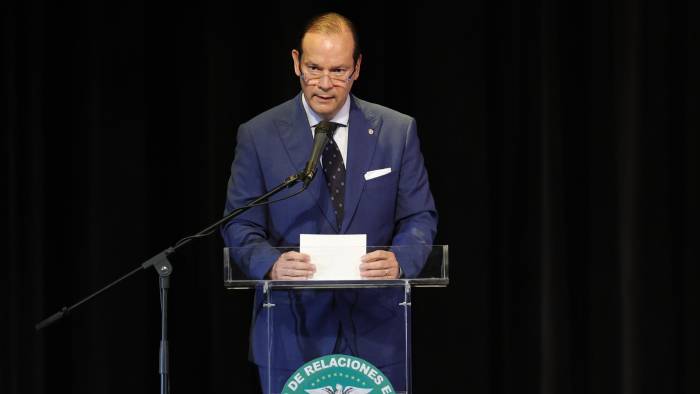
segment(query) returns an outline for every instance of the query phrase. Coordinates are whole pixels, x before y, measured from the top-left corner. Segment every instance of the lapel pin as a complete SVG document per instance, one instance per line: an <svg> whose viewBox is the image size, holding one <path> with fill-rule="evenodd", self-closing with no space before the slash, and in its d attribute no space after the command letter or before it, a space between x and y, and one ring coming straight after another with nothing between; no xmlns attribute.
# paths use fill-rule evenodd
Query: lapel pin
<svg viewBox="0 0 700 394"><path fill-rule="evenodd" d="M369 130L368 128L368 132L371 136L372 135L374 134L374 130L370 128Z"/></svg>

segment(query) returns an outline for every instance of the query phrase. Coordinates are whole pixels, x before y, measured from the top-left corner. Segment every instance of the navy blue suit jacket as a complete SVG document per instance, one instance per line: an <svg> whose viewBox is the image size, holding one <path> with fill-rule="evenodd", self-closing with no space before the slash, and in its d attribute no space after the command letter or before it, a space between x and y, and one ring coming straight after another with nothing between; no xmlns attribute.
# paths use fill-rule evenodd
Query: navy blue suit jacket
<svg viewBox="0 0 700 394"><path fill-rule="evenodd" d="M263 279L280 254L274 247L298 247L300 234L367 234L367 244L372 246L431 245L436 232L437 215L418 141L415 120L407 115L351 96L346 173L345 211L342 226L337 226L323 172L319 171L307 190L298 196L266 206L253 208L225 225L221 230L228 247L247 247L235 255L236 263L248 278ZM332 352L340 332L352 352L379 366L398 361L392 354L392 347L404 348L402 341L393 342L396 327L404 318L398 307L400 293L365 289L336 291L324 290L290 292L275 299L275 342L272 366L294 369L309 359ZM279 184L287 177L303 170L310 155L313 138L300 95L261 114L240 126L227 194L226 213L245 204ZM252 359L259 365L267 365L267 313L262 313L260 294L256 294L252 338ZM422 269L424 258L410 253L402 253L395 249L404 277L416 277ZM367 171L391 168L390 173L367 181L364 176Z"/></svg>

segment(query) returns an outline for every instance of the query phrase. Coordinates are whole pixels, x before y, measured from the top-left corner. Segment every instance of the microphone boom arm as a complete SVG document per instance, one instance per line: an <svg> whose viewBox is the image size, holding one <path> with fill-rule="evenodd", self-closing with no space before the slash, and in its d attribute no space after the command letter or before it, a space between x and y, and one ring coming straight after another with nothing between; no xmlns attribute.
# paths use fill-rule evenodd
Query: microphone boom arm
<svg viewBox="0 0 700 394"><path fill-rule="evenodd" d="M167 292L170 286L169 277L172 273L173 267L168 259L176 250L194 240L211 234L221 225L254 207L278 201L266 201L271 197L283 190L291 187L303 180L303 187L293 195L303 192L314 177L315 172L302 171L285 179L282 183L266 193L256 198L244 206L234 210L196 234L183 238L172 247L168 248L147 260L138 267L90 295L69 307L63 307L57 312L35 325L35 330L38 331L60 320L82 304L86 302L141 270L154 267L159 276L159 285L161 305L161 337L159 353L160 394L169 394L169 356L167 336Z"/></svg>

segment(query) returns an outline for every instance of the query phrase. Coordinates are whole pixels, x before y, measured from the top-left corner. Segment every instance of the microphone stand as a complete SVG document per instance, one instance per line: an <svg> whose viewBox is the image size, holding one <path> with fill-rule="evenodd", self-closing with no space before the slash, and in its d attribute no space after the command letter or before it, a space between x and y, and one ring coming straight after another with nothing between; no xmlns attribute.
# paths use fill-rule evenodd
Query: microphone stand
<svg viewBox="0 0 700 394"><path fill-rule="evenodd" d="M195 239L202 238L211 234L221 225L234 218L253 207L271 202L265 200L285 189L290 187L303 180L304 184L301 190L296 194L303 192L316 172L301 172L287 178L281 184L242 207L234 210L225 216L196 234L184 238L173 246L166 249L149 259L130 272L69 307L64 307L59 311L35 325L36 332L43 329L64 317L79 306L139 271L153 266L159 276L159 284L161 311L161 338L159 352L160 394L169 394L169 355L167 335L167 297L170 286L170 278L173 268L168 258L178 249Z"/></svg>

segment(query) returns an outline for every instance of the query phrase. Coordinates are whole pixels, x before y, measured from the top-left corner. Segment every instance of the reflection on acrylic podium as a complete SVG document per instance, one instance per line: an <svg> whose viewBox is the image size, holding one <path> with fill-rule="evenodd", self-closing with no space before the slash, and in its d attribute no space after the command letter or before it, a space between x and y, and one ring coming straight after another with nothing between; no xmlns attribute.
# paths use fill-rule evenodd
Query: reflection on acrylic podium
<svg viewBox="0 0 700 394"><path fill-rule="evenodd" d="M224 249L224 286L228 289L252 289L256 292L253 316L254 328L251 334L251 361L258 365L264 393L334 394L339 393L411 393L411 288L416 287L447 287L448 281L448 245L415 245L417 246L367 247L367 252L382 249L394 252L403 270L402 278L391 280L309 280L297 281L257 280L244 273L251 272L256 263L274 261L279 254L295 248L276 249L253 247Z"/></svg>

